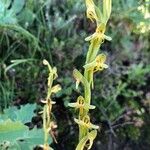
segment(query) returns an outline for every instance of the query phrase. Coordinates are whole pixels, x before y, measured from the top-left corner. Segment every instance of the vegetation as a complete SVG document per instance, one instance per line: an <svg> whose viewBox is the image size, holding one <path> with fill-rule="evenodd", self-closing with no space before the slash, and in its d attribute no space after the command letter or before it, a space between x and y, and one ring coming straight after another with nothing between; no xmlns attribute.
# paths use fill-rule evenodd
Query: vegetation
<svg viewBox="0 0 150 150"><path fill-rule="evenodd" d="M0 149L5 150L17 150L40 149L44 143L43 120L40 112L47 106L40 103L45 99L45 95L48 94L49 86L47 88L47 76L50 72L41 64L44 58L52 65L57 67L59 76L54 82L55 85L60 84L63 89L54 95L52 93L51 97L56 103L53 107L50 120L54 128L50 129L48 142L53 149L60 150L68 150L75 149L78 143L78 130L77 125L74 121L74 116L79 114L67 105L73 104L75 99L81 100L85 98L84 91L80 86L76 89L72 75L73 68L77 68L73 73L76 80L82 74L88 77L91 89L94 80L94 90L92 90L90 102L87 108L94 108L93 105L97 106L90 112L90 116L87 110L86 112L90 117L91 122L99 126L99 130L80 132L80 138L87 134L92 135L94 142L92 148L96 150L102 149L106 150L119 149L148 150L150 146L150 130L149 126L150 122L150 63L149 65L150 55L149 35L150 27L150 14L149 9L150 5L149 0L116 0L112 1L112 10L109 21L107 18L107 29L105 34L110 36L113 40L109 41L105 40L100 49L104 50L104 54L96 53L88 63L87 58L89 43L83 40L90 34L95 32L97 24L91 23L90 19L86 19L87 6L83 0L39 0L41 1L33 0L1 0L0 3L0 113ZM96 73L92 79L88 74L89 63L94 61L99 56L107 57L106 64L110 67L104 70L100 73ZM102 0L93 0L96 10L100 9L103 12L104 5ZM83 73L83 66L88 73ZM96 138L93 136L97 133ZM89 140L85 143L88 145ZM57 141L55 144L55 137Z"/></svg>

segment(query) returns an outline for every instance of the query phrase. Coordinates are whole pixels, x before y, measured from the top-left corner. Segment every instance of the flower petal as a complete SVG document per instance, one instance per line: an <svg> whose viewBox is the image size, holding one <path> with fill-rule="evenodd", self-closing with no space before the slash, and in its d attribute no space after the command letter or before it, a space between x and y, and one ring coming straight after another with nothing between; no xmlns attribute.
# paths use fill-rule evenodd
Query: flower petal
<svg viewBox="0 0 150 150"><path fill-rule="evenodd" d="M85 38L85 41L90 41L96 38L97 36L96 32L95 34L94 32L93 34Z"/></svg>
<svg viewBox="0 0 150 150"><path fill-rule="evenodd" d="M90 128L95 129L99 129L99 126L95 125L91 123L90 124Z"/></svg>
<svg viewBox="0 0 150 150"><path fill-rule="evenodd" d="M104 35L104 39L109 40L107 41L111 41L113 39L109 36Z"/></svg>
<svg viewBox="0 0 150 150"><path fill-rule="evenodd" d="M77 102L75 103L68 103L69 108L70 107L74 107L77 108L78 106Z"/></svg>
<svg viewBox="0 0 150 150"><path fill-rule="evenodd" d="M108 65L107 64L103 64L103 68L107 69L108 67Z"/></svg>
<svg viewBox="0 0 150 150"><path fill-rule="evenodd" d="M86 103L84 108L87 109L95 109L96 106L92 105L86 105Z"/></svg>

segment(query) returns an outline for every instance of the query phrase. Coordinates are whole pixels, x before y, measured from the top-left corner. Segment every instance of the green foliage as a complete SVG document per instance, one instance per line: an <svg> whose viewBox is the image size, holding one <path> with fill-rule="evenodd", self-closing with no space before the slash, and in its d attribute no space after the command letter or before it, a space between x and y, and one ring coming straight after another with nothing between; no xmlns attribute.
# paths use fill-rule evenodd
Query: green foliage
<svg viewBox="0 0 150 150"><path fill-rule="evenodd" d="M146 84L146 80L145 77L150 71L150 66L148 65L144 66L143 64L137 64L139 65L135 65L131 66L131 67L127 72L126 74L129 76L128 81L129 85L131 83L137 84L136 85L140 84L141 85L145 85Z"/></svg>
<svg viewBox="0 0 150 150"><path fill-rule="evenodd" d="M33 10L34 9L31 9L30 5L32 5L29 1L27 2L24 0L21 1L17 0L11 1L13 0L2 0L0 3L1 12L0 19L0 24L16 24L20 22L24 23L24 25L27 21L28 24L32 22L34 17ZM30 19L29 21L28 15L30 15Z"/></svg>
<svg viewBox="0 0 150 150"><path fill-rule="evenodd" d="M27 150L31 150L37 145L43 144L44 138L43 130L34 128L36 129L29 130L27 126L26 126L22 123L20 121L16 121L14 122L8 119L2 123L0 123L0 138L1 148L6 146L4 145L7 143L8 150L9 149L15 148L13 149L17 150L21 150L26 148ZM51 141L50 139L49 143Z"/></svg>
<svg viewBox="0 0 150 150"><path fill-rule="evenodd" d="M24 106L19 107L21 108L19 109L16 108L18 107L11 107L7 109L4 110L4 114L0 116L0 119L5 120L3 119L7 120L5 119L11 119L13 121L21 121L23 123L31 122L31 120L34 115L34 111L36 107L35 103L34 105L32 104L33 105L29 104L28 104Z"/></svg>
<svg viewBox="0 0 150 150"><path fill-rule="evenodd" d="M27 130L28 129L25 125L18 121L14 122L8 119L9 120L3 121L0 125L0 129L1 137L0 142L8 141L13 142L17 141L15 140L18 139L22 138L22 133L25 133Z"/></svg>
<svg viewBox="0 0 150 150"><path fill-rule="evenodd" d="M23 106L22 105L20 109L18 109L15 107L11 107L7 109L4 110L4 115L3 113L0 117L0 137L1 149L7 149L7 148L11 150L13 149L17 150L21 150L26 148L27 150L31 150L36 146L42 144L43 144L44 138L43 129L40 129L34 128L31 130L29 130L27 126L23 124L30 122L31 122L31 120L34 115L33 111L35 110L36 106L37 105L26 104L28 105ZM50 144L52 140L49 137L49 142Z"/></svg>
<svg viewBox="0 0 150 150"><path fill-rule="evenodd" d="M2 112L3 108L7 108L12 102L12 100L14 96L14 80L13 78L11 83L9 80L6 82L0 82L0 97L1 95L0 100L0 112Z"/></svg>

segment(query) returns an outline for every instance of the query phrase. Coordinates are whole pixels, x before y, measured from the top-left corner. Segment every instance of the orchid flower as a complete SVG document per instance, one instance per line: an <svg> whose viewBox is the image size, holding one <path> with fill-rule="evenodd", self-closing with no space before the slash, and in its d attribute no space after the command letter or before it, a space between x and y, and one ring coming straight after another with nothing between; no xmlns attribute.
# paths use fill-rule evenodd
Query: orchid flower
<svg viewBox="0 0 150 150"><path fill-rule="evenodd" d="M105 39L109 41L113 40L112 39L111 37L107 36L103 33L105 33L105 28L106 28L104 24L99 24L101 25L97 26L95 33L91 35L84 39L87 41L92 41L93 40L102 41L100 40L104 41Z"/></svg>
<svg viewBox="0 0 150 150"><path fill-rule="evenodd" d="M81 114L82 113L83 113L84 108L86 110L91 109L95 109L95 106L94 105L90 105L86 103L85 104L85 99L81 96L80 95L77 99L77 102L73 103L69 103L68 106L73 107L76 109L79 109Z"/></svg>
<svg viewBox="0 0 150 150"><path fill-rule="evenodd" d="M106 59L106 55L104 54L99 54L95 59L94 61L88 64L84 65L84 69L85 68L88 70L92 70L93 72L93 73L98 71L102 71L104 69L108 68L108 66L109 65L105 64Z"/></svg>
<svg viewBox="0 0 150 150"><path fill-rule="evenodd" d="M84 127L84 128L91 129L97 129L100 127L96 125L95 125L90 122L90 117L88 115L84 116L80 121L80 119L76 119L76 117L74 120L77 124Z"/></svg>

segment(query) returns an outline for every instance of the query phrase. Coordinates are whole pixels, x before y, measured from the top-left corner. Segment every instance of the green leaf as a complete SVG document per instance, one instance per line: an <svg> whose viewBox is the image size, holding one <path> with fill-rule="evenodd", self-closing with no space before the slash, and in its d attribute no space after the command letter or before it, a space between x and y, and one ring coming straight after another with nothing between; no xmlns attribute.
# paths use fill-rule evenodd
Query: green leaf
<svg viewBox="0 0 150 150"><path fill-rule="evenodd" d="M18 121L14 122L9 119L1 123L0 124L0 143L2 143L2 145L6 145L3 143L8 141L8 145L10 146L10 150L32 150L36 145L40 145L44 143L44 134L43 129L38 129L36 128L32 130L29 130L27 126ZM50 145L51 141L52 143L52 139L50 136L48 141Z"/></svg>
<svg viewBox="0 0 150 150"><path fill-rule="evenodd" d="M29 130L25 133L23 137L24 141L24 143L28 143L26 144L30 145L30 147L32 147L36 145L43 144L44 142L44 134L43 129L38 129L36 128L32 130ZM51 143L52 141L52 137L51 139L49 135L49 139L48 142Z"/></svg>
<svg viewBox="0 0 150 150"><path fill-rule="evenodd" d="M6 141L14 142L18 139L21 139L23 134L21 133L25 133L28 129L27 126L26 126L20 122L19 121L15 122L14 122L9 119L1 123L0 124L0 143Z"/></svg>
<svg viewBox="0 0 150 150"><path fill-rule="evenodd" d="M11 107L7 109L4 110L4 115L2 115L0 116L0 120L4 120L9 118L10 119L13 121L21 121L22 123L26 123L31 121L32 117L34 116L34 112L33 111L35 110L36 106L35 104L28 104L24 106L20 106L22 107L19 109L16 108L18 107Z"/></svg>
<svg viewBox="0 0 150 150"><path fill-rule="evenodd" d="M31 61L33 61L33 59L19 59L15 60L11 60L12 64L7 67L6 66L5 72L6 72L12 68L18 65L23 63L27 63Z"/></svg>
<svg viewBox="0 0 150 150"><path fill-rule="evenodd" d="M6 5L2 2L0 0L0 24L8 24L12 23L13 24L17 23L17 20L16 20L14 12L11 10L7 10Z"/></svg>
<svg viewBox="0 0 150 150"><path fill-rule="evenodd" d="M14 0L13 4L12 2L12 7L11 8L16 14L20 12L23 8L25 4L25 0Z"/></svg>
<svg viewBox="0 0 150 150"><path fill-rule="evenodd" d="M20 0L22 1L18 0L13 0L15 1L7 0L1 0L0 3L0 24L17 24L17 18L16 18L18 13L22 10L25 4L25 0ZM10 6L11 6L9 10L8 7Z"/></svg>

